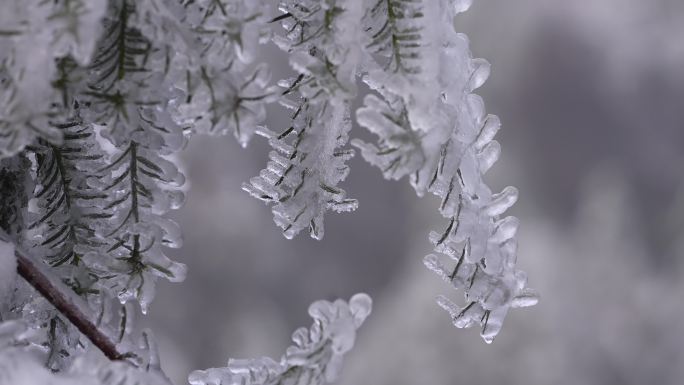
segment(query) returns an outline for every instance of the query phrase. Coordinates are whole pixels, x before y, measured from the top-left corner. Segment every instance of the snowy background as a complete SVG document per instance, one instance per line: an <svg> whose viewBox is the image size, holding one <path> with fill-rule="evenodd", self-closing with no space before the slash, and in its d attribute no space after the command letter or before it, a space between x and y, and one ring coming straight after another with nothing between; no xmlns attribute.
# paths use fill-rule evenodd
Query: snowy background
<svg viewBox="0 0 684 385"><path fill-rule="evenodd" d="M269 209L240 189L240 184L258 173L267 161L267 144L257 138L249 148L242 150L232 138L195 138L183 156L191 188L186 205L174 215L184 229L185 247L171 253L189 266L189 276L183 284L160 283L147 322L161 342L163 366L179 385L192 369L224 365L229 357L281 356L295 327L311 324L305 310L316 298L347 298L361 290L375 297L374 312L363 328L343 372L340 384L397 385L636 384L681 385L684 380L684 141L684 2L680 0L479 0L457 23L471 37L473 53L492 62L493 75L479 93L485 97L489 112L499 115L505 127L496 138L503 144L503 156L487 176L493 191L512 184L520 188L520 201L509 212L521 219L518 265L529 273L531 286L542 292L542 301L535 308L512 311L492 346L484 345L476 330L457 330L432 298L441 292L459 300L461 296L422 266L422 257L433 249L427 239L428 230L445 226L433 198L417 199L407 182L384 182L379 171L355 157L344 188L361 203L358 212L327 216L325 240L318 242L303 235L288 242L273 223ZM287 127L277 110L268 123L277 131ZM266 53L276 72L288 70ZM356 128L356 136L367 136Z"/></svg>

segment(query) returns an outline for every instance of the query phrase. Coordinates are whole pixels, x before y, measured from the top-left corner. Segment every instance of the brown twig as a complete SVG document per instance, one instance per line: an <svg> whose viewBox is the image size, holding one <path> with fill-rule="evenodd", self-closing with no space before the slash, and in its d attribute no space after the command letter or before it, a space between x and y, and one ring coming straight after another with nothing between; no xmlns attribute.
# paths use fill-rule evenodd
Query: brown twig
<svg viewBox="0 0 684 385"><path fill-rule="evenodd" d="M111 360L123 360L128 356L118 351L116 345L108 336L103 333L87 314L86 314L70 299L68 295L58 288L35 263L18 251L16 251L17 265L18 274L23 278L44 297L84 335Z"/></svg>

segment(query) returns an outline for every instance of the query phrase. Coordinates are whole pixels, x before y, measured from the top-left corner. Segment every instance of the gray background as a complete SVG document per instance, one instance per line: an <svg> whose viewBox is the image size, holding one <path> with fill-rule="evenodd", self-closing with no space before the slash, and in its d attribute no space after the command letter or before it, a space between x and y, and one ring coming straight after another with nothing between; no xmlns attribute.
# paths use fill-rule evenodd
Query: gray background
<svg viewBox="0 0 684 385"><path fill-rule="evenodd" d="M500 116L504 126L498 137L504 154L486 178L494 191L513 184L521 190L520 201L510 212L520 218L519 266L529 272L530 284L542 293L542 301L535 308L512 311L493 345L485 346L475 331L452 328L448 315L436 306L432 298L442 292L459 301L462 297L422 266L421 258L432 250L426 234L445 225L433 197L418 199L406 181L387 182L358 156L351 163L352 172L343 187L361 203L358 212L326 216L325 240L318 242L303 235L292 241L284 239L272 221L270 209L240 190L240 184L256 174L266 164L268 147L260 137L244 150L231 138L195 137L182 156L190 188L187 204L173 215L184 229L185 247L170 253L189 266L189 276L183 284L160 283L147 322L161 342L163 365L179 385L192 369L224 365L229 357L280 356L288 345L290 333L298 326L308 326L307 305L318 298L346 298L362 290L374 296L374 309L346 363L340 384L427 384L446 385L583 384L684 384L684 171L684 0L478 0L458 21L458 29L469 34L475 55L490 60L494 73L479 93L485 97L489 111ZM276 131L286 127L286 118L276 107L268 123ZM287 72L285 62L266 53L264 60L271 61L276 75ZM368 136L355 127L354 136Z"/></svg>

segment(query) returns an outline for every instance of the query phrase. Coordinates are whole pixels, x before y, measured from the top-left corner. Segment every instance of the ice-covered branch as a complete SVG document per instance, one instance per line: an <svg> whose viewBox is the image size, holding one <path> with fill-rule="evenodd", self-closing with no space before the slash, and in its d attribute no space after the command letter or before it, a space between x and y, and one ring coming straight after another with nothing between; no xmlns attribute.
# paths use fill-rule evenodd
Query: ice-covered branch
<svg viewBox="0 0 684 385"><path fill-rule="evenodd" d="M40 357L40 348L31 342L34 331L26 323L18 320L0 322L0 385L31 385L35 384L56 385L171 385L171 381L160 370L155 346L151 345L147 336L143 334L143 343L141 347L152 356L145 365L136 366L127 361L117 360L111 361L100 354L92 354L78 357L68 369L60 373L56 373L45 367Z"/></svg>
<svg viewBox="0 0 684 385"><path fill-rule="evenodd" d="M189 380L192 385L269 385L280 384L303 385L322 385L336 380L345 354L351 350L354 344L357 330L371 312L372 302L369 296L363 293L354 295L348 302L339 299L333 302L323 300L314 302L309 308L309 313L314 322L310 329L302 328L296 330L292 337L296 345L290 346L279 362L269 358L229 360L227 367L202 370L191 373Z"/></svg>
<svg viewBox="0 0 684 385"><path fill-rule="evenodd" d="M49 278L49 273L27 257L17 250L16 254L18 274L23 278L44 297L82 333L111 360L120 360L125 359L127 355L121 352L110 336L106 334L99 328L92 316L91 309L80 298L73 295L72 290L55 280Z"/></svg>
<svg viewBox="0 0 684 385"><path fill-rule="evenodd" d="M346 192L338 186L350 172L346 163L353 155L353 150L345 148L351 127L350 106L356 95L356 77L362 61L362 36L360 32L365 2L360 0L342 0L310 1L281 1L280 10L289 16L281 20L286 32L285 36L275 35L273 40L282 49L290 54L290 65L300 76L279 82L283 89L281 103L292 110L292 123L279 134L266 129L261 131L275 150L270 153L267 167L242 187L255 197L273 205L274 220L288 239L307 228L312 238L321 239L324 234L324 214L329 210L344 212L355 210L358 205L357 200L347 198Z"/></svg>
<svg viewBox="0 0 684 385"><path fill-rule="evenodd" d="M367 96L357 114L357 121L379 137L377 145L354 140L365 159L380 168L386 178L398 179L407 175L419 196L429 191L441 199L439 211L449 221L446 230L429 234L438 255L431 254L425 258L425 264L457 289L465 291L466 303L462 308L441 295L437 302L449 312L457 328L478 324L482 326L482 338L489 343L497 335L509 307L529 306L537 302L535 292L526 287L526 274L515 268L517 245L515 238L518 222L514 217L501 217L517 199L517 190L511 186L494 195L484 181L483 176L499 157L500 145L493 139L500 126L499 118L486 114L483 99L472 93L485 82L490 72L489 62L472 57L467 36L455 32L452 17L470 7L470 1L422 0L408 2L388 0L376 2L367 20L368 46L380 57L368 63L364 80L379 94ZM454 266L447 268L439 254L452 259Z"/></svg>
<svg viewBox="0 0 684 385"><path fill-rule="evenodd" d="M8 0L0 3L0 158L14 155L38 137L57 143L61 140L61 133L49 124L50 120L60 113L52 102L59 90L59 86L53 82L60 74L59 61L67 56L84 66L90 59L100 27L100 19L105 13L107 0L72 0L68 1Z"/></svg>
<svg viewBox="0 0 684 385"><path fill-rule="evenodd" d="M181 246L180 228L165 215L182 204L184 178L175 157L193 134L232 134L244 147L256 132L267 139L272 148L266 168L242 187L255 197L271 205L275 222L289 239L306 229L314 239L323 238L325 213L356 210L359 202L348 197L343 185L354 150L347 147L354 119L378 138L376 143L352 141L367 161L380 168L387 179L407 177L419 196L429 192L440 198L438 210L447 221L444 231L429 233L435 252L424 259L427 266L466 295L462 307L441 296L438 300L459 328L480 324L484 340L492 342L509 308L533 305L538 297L526 285L526 274L515 267L517 218L504 216L519 194L512 186L495 193L485 184L484 175L499 157L500 145L493 139L501 124L496 116L487 114L482 99L473 93L489 77L489 62L472 57L467 37L454 29L454 16L470 7L470 0L277 0L281 16L273 16L274 6L268 0L6 0L0 6L0 226L17 250L18 271L32 287L20 282L12 288L11 307L0 307L2 320L20 318L41 335L30 343L45 348L47 366L55 372L84 365L77 355L87 346L81 332L110 359L121 360L137 349L129 335L131 308L137 302L145 313L153 297L157 278L176 282L185 279L185 266L168 258L164 248ZM370 298L358 294L349 301L316 302L309 308L315 325L295 332L295 343L278 362L268 359L229 361L228 367L195 372L190 380L196 384L326 383L334 380L343 355L351 348L357 328L370 311ZM295 75L273 86L267 66L257 60L260 43L274 42L286 55ZM280 127L263 127L267 104L276 100L291 111L291 120ZM95 373L106 384L121 373L121 384L136 381L136 374L105 363ZM372 90L354 112L359 78ZM160 373L154 356L145 365ZM111 307L121 311L117 319Z"/></svg>

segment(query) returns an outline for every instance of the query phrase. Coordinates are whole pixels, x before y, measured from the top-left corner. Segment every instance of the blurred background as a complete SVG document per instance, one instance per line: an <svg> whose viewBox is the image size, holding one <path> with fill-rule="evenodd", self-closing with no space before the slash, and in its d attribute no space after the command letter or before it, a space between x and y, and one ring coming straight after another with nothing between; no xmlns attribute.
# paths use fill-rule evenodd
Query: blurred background
<svg viewBox="0 0 684 385"><path fill-rule="evenodd" d="M161 283L147 320L160 342L163 366L177 384L184 384L190 370L224 365L229 357L242 358L267 355L278 359L290 342L290 333L297 327L311 325L306 309L316 299L348 298L361 290L374 297L374 312L361 329L355 350L347 357L340 385L460 385L637 384L680 385L684 383L684 90L684 0L479 0L457 20L458 29L471 37L473 54L491 61L494 74L479 92L486 100L489 112L499 115L504 125L498 136L504 154L486 178L494 191L513 184L520 189L520 200L509 213L520 218L518 265L529 273L530 285L540 291L543 299L535 308L511 311L495 343L486 346L475 330L457 330L433 299L440 292L460 301L461 295L422 266L422 257L432 251L427 232L446 226L432 197L418 199L406 181L388 182L358 155L351 163L351 175L341 186L361 202L357 212L327 215L325 239L319 242L302 235L292 241L285 240L272 220L270 209L241 190L240 185L266 165L268 145L258 137L244 150L231 138L195 137L182 156L190 189L186 205L174 214L184 231L185 247L170 253L190 267L184 284ZM268 123L275 131L286 128L287 117L276 107ZM264 59L273 63L274 77L288 72L284 59L266 55ZM357 126L351 135L366 137Z"/></svg>

